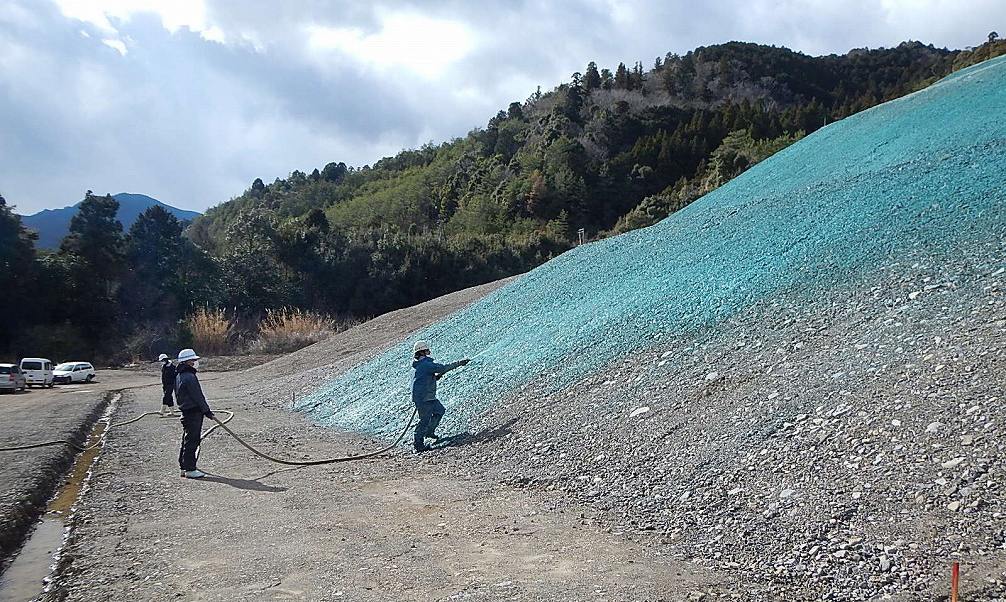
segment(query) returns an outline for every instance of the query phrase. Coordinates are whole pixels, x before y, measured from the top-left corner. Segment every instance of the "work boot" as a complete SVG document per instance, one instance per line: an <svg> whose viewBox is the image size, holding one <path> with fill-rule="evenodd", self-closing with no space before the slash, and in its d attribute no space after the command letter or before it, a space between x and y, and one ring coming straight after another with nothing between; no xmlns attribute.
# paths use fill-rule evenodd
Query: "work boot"
<svg viewBox="0 0 1006 602"><path fill-rule="evenodd" d="M414 445L415 453L420 453L428 451L430 451L432 448L427 445L423 443L424 444L416 444Z"/></svg>
<svg viewBox="0 0 1006 602"><path fill-rule="evenodd" d="M425 437L435 440L434 441L435 443L440 441L440 436L435 434L430 434Z"/></svg>
<svg viewBox="0 0 1006 602"><path fill-rule="evenodd" d="M162 405L160 412L161 416L175 416L174 407L166 405Z"/></svg>
<svg viewBox="0 0 1006 602"><path fill-rule="evenodd" d="M182 476L186 478L196 479L204 477L206 473L204 473L197 469L197 470L183 472Z"/></svg>

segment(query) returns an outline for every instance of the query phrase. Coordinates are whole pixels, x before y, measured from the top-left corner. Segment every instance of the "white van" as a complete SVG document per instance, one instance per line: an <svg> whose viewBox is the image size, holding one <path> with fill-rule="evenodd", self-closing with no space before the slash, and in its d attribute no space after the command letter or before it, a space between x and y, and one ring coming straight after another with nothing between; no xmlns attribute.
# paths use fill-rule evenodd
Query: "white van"
<svg viewBox="0 0 1006 602"><path fill-rule="evenodd" d="M51 360L44 358L23 358L20 362L20 369L24 374L27 386L40 386L52 388L54 383L53 366Z"/></svg>

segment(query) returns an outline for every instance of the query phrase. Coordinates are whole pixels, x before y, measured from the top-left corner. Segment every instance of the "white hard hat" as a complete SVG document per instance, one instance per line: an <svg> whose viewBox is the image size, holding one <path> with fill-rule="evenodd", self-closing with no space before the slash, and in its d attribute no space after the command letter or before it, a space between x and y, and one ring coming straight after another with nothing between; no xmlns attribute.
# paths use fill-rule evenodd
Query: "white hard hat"
<svg viewBox="0 0 1006 602"><path fill-rule="evenodd" d="M201 359L196 354L193 349L188 348L180 351L178 357L178 361L181 362L192 360L196 360Z"/></svg>
<svg viewBox="0 0 1006 602"><path fill-rule="evenodd" d="M415 341L413 348L413 354L418 353L422 351L429 351L430 348L427 342L423 341Z"/></svg>
<svg viewBox="0 0 1006 602"><path fill-rule="evenodd" d="M158 358L158 361L161 361L169 359L169 357L167 354L161 353Z"/></svg>

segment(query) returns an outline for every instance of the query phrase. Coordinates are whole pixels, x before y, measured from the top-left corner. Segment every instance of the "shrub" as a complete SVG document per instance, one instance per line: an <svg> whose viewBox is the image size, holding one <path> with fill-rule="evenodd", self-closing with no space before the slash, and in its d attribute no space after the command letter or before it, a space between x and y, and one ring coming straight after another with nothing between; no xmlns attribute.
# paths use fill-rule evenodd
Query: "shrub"
<svg viewBox="0 0 1006 602"><path fill-rule="evenodd" d="M266 317L262 320L258 337L248 348L247 352L264 354L287 353L307 346L324 339L331 335L346 329L353 324L338 320L321 314L293 308L285 308L277 310L267 310Z"/></svg>
<svg viewBox="0 0 1006 602"><path fill-rule="evenodd" d="M191 336L193 347L199 354L226 355L232 351L231 340L232 329L223 309L200 308L185 319L185 324Z"/></svg>

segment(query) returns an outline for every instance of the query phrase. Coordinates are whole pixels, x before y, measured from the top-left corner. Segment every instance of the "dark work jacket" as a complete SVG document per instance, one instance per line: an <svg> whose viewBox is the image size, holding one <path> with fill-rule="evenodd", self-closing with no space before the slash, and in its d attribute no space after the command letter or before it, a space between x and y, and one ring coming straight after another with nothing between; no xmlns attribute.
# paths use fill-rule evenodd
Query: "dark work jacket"
<svg viewBox="0 0 1006 602"><path fill-rule="evenodd" d="M174 388L176 373L176 367L169 361L164 361L161 372L162 381L162 385L164 389Z"/></svg>
<svg viewBox="0 0 1006 602"><path fill-rule="evenodd" d="M211 412L196 375L196 369L186 363L182 363L177 366L174 388L178 407L184 412L200 411L205 415Z"/></svg>
<svg viewBox="0 0 1006 602"><path fill-rule="evenodd" d="M412 365L414 369L412 377L412 401L417 404L423 402L435 400L437 392L437 378L447 372L461 366L461 361L445 364L438 364L428 355L414 361Z"/></svg>

